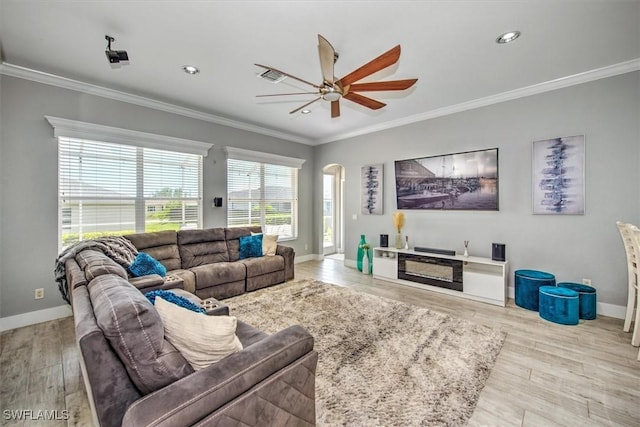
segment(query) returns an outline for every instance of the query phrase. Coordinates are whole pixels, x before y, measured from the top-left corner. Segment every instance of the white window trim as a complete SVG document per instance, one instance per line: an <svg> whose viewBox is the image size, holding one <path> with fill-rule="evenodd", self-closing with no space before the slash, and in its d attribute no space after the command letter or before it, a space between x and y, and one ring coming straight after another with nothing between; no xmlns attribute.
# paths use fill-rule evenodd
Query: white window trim
<svg viewBox="0 0 640 427"><path fill-rule="evenodd" d="M149 133L79 121L49 116L44 116L54 129L54 134L57 143L57 137L67 137L80 139L84 139L137 146L147 148L157 149L207 156L209 151L215 145L210 143Z"/></svg>
<svg viewBox="0 0 640 427"><path fill-rule="evenodd" d="M264 163L301 169L306 160L297 158L284 156L273 154L237 148L227 146L226 149L228 159L250 161L260 163Z"/></svg>

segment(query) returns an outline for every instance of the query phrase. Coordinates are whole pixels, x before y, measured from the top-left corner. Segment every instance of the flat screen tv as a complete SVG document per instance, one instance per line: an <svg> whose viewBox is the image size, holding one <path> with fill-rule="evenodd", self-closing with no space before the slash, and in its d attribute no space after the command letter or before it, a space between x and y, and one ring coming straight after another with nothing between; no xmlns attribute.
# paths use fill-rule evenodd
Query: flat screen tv
<svg viewBox="0 0 640 427"><path fill-rule="evenodd" d="M473 151L395 161L396 199L397 209L495 211L499 210L498 155L498 148Z"/></svg>

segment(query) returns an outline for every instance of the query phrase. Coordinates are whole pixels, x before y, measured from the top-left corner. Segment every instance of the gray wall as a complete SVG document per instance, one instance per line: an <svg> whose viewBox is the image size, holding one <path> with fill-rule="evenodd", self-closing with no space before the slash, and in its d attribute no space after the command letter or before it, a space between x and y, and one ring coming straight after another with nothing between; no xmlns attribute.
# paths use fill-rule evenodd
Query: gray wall
<svg viewBox="0 0 640 427"><path fill-rule="evenodd" d="M214 143L214 147L204 159L204 175L203 193L204 227L224 226L226 222L226 208L211 208L211 201L214 196L224 196L226 205L226 163L223 149L226 145L306 159L299 176L299 239L286 243L294 248L298 256L308 254L305 244L312 248L312 204L313 148L308 146L121 102L11 77L0 75L1 98L0 103L1 118L0 175L1 179L0 208L0 263L0 318L58 306L63 303L53 279L53 267L57 252L57 147L52 128L43 116L48 115L140 131ZM45 299L34 301L34 288L45 288Z"/></svg>
<svg viewBox="0 0 640 427"><path fill-rule="evenodd" d="M579 281L588 277L597 289L600 302L626 306L627 288L625 254L615 223L616 219L640 224L639 162L640 156L640 73L636 72L555 91L319 146L315 152L314 194L322 194L322 167L337 162L346 167L345 206L346 232L345 254L347 259L355 260L359 234L365 234L368 241L377 246L379 233L387 233L393 238L392 214L395 210L394 160L499 147L500 212L406 211L405 234L409 235L410 245L452 249L463 253L463 240L469 240L470 255L490 257L491 242L505 243L512 270L530 268L552 271L560 281ZM536 140L584 133L586 140L586 214L582 216L533 215L531 200L531 142ZM360 169L364 164L384 162L384 216L360 215ZM316 218L321 218L321 199L315 198ZM316 230L315 251L321 253L321 242ZM358 220L351 220L354 213L358 215Z"/></svg>

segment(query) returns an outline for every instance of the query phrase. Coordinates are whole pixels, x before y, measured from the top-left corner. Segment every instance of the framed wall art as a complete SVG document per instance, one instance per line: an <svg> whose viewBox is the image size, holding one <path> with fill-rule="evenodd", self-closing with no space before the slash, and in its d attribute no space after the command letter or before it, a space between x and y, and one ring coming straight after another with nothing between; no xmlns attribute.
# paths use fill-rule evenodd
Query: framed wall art
<svg viewBox="0 0 640 427"><path fill-rule="evenodd" d="M364 165L361 169L361 196L362 214L373 215L383 215L383 164Z"/></svg>
<svg viewBox="0 0 640 427"><path fill-rule="evenodd" d="M495 211L499 210L498 159L498 148L489 149L395 161L396 199L397 209Z"/></svg>
<svg viewBox="0 0 640 427"><path fill-rule="evenodd" d="M532 145L532 201L534 214L552 214L583 215L585 210L585 135L577 135L536 141Z"/></svg>

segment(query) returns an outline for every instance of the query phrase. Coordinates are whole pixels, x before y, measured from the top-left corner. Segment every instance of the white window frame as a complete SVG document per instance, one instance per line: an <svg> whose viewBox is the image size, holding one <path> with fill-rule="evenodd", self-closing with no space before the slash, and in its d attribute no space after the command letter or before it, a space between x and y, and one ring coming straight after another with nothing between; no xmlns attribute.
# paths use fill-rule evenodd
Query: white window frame
<svg viewBox="0 0 640 427"><path fill-rule="evenodd" d="M284 156L268 153L260 152L232 147L226 146L227 160L237 160L254 162L263 165L267 164L271 165L284 166L297 169L301 169L306 160L297 158ZM298 236L299 208L298 203L299 173L295 175L298 181L295 185L295 191L292 210L292 237L280 237L277 241L290 241L297 240ZM228 183L227 184L227 205L230 207ZM265 230L265 218L263 215L261 225ZM228 223L229 219L227 215L227 226L231 227Z"/></svg>
<svg viewBox="0 0 640 427"><path fill-rule="evenodd" d="M50 123L54 130L55 143L59 143L57 139L62 137L87 140L145 148L193 154L205 157L215 144L197 141L119 128L49 116L45 116L46 120ZM58 210L58 243L61 247L63 219L60 207ZM199 217L201 223L203 216L203 211L204 202L202 196L203 181L201 176L199 181L200 195L200 207ZM201 164L201 175L202 173L202 162Z"/></svg>

